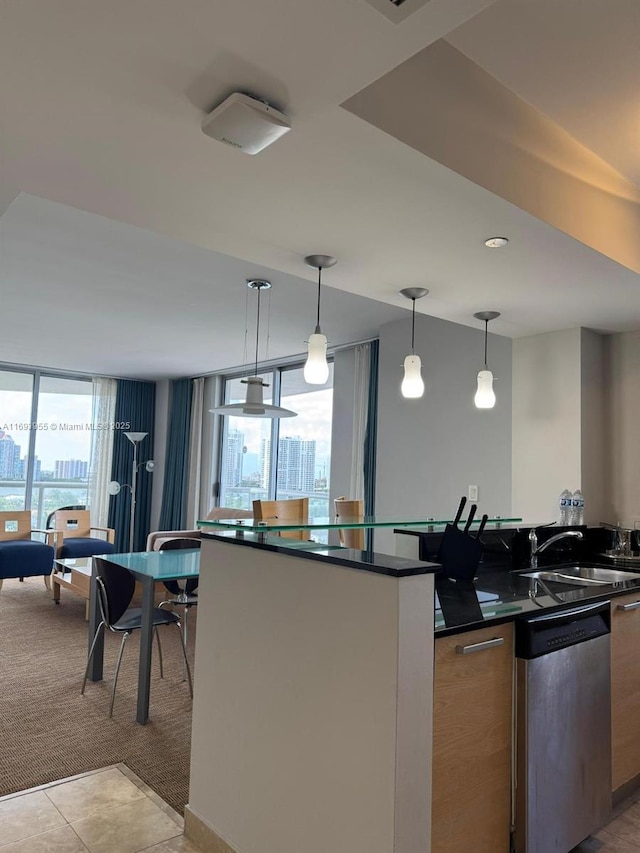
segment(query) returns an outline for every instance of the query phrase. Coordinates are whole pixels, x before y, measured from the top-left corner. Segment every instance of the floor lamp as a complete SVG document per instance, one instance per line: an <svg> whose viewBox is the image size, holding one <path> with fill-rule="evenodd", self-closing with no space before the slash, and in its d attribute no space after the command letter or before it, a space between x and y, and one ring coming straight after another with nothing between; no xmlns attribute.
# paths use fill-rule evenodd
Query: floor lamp
<svg viewBox="0 0 640 853"><path fill-rule="evenodd" d="M136 505L137 477L139 468L143 465L148 472L153 471L155 464L153 460L138 463L137 457L138 445L149 434L146 432L125 432L124 434L133 445L133 455L132 480L131 485L127 484L121 484L116 481L110 481L108 488L109 495L115 496L124 488L129 489L131 495L130 514L129 549L132 553L134 549L134 540Z"/></svg>

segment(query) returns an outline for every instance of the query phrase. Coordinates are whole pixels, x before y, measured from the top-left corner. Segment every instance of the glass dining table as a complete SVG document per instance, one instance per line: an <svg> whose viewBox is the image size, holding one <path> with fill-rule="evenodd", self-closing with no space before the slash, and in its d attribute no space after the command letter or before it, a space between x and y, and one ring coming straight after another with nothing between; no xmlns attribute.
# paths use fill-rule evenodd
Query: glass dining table
<svg viewBox="0 0 640 853"><path fill-rule="evenodd" d="M99 555L102 560L128 569L142 587L142 600L141 629L136 718L137 722L143 725L148 722L149 715L151 659L152 655L154 595L156 582L199 577L200 561L200 549L195 549L173 550ZM89 625L88 638L90 646L101 619L97 595L95 564L92 564L89 606ZM97 641L88 677L93 681L98 681L103 679L104 630Z"/></svg>

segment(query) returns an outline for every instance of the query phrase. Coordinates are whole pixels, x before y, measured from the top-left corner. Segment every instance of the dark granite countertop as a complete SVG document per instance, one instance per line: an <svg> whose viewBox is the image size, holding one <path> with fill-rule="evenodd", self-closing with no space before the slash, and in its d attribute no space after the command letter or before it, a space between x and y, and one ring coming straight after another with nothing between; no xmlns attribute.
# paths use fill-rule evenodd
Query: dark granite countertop
<svg viewBox="0 0 640 853"><path fill-rule="evenodd" d="M547 587L555 596L547 594L534 579L523 577L521 573L504 571L485 572L469 583L464 583L436 576L435 631L437 637L476 629L488 625L505 623L524 615L561 609L587 601L604 600L637 590L640 596L640 572L636 579L603 586L576 586L548 583Z"/></svg>
<svg viewBox="0 0 640 853"><path fill-rule="evenodd" d="M359 550L321 544L309 541L289 539L276 536L266 536L263 542L258 540L259 534L245 532L242 538L237 537L236 531L206 532L202 531L201 536L203 540L213 539L241 546L271 551L291 556L299 554L307 559L338 565L358 570L400 578L435 573L441 569L440 564L397 557L365 550Z"/></svg>

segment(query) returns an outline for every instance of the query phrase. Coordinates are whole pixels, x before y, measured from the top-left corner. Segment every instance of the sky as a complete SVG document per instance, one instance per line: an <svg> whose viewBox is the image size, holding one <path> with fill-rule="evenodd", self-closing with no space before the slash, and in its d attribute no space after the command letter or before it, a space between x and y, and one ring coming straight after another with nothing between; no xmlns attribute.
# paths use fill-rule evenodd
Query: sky
<svg viewBox="0 0 640 853"><path fill-rule="evenodd" d="M37 430L35 453L45 470L53 470L55 460L76 459L89 460L92 434L90 430L71 431L59 428L65 424L79 424L92 423L92 402L91 383L87 383L89 393L86 395L41 393L37 424L49 427ZM25 457L28 447L30 430L24 427L31 423L31 393L25 392L0 390L0 430L8 433L21 448L21 457ZM23 425L22 429L15 424Z"/></svg>

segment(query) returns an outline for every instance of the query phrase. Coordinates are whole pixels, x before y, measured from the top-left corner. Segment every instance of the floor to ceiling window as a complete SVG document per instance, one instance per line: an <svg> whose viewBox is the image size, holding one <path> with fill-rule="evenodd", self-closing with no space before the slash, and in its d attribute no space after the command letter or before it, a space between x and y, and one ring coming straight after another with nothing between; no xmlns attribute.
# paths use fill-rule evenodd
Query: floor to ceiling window
<svg viewBox="0 0 640 853"><path fill-rule="evenodd" d="M61 506L87 504L92 426L92 383L90 379L42 374L38 371L14 371L1 369L0 374L0 510L31 509L33 528L44 528L48 514Z"/></svg>
<svg viewBox="0 0 640 853"><path fill-rule="evenodd" d="M25 509L25 500L30 438L31 432L29 428L33 412L33 394L34 378L33 374L0 370L0 511Z"/></svg>
<svg viewBox="0 0 640 853"><path fill-rule="evenodd" d="M297 417L276 419L225 417L220 458L220 506L250 509L254 499L286 499L308 497L310 518L329 517L329 490L333 396L333 363L330 363L329 381L323 386L312 386L304 383L302 366L280 368L262 375L270 387L265 390L265 402L272 402L297 412ZM225 403L241 402L246 394L246 387L237 377L225 381Z"/></svg>
<svg viewBox="0 0 640 853"><path fill-rule="evenodd" d="M90 380L42 376L39 383L37 399L37 422L40 428L36 430L35 439L31 508L35 527L44 528L48 514L63 506L87 504L92 428L92 384Z"/></svg>

